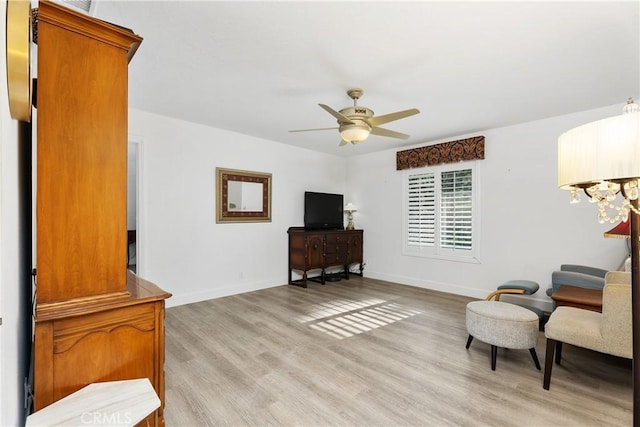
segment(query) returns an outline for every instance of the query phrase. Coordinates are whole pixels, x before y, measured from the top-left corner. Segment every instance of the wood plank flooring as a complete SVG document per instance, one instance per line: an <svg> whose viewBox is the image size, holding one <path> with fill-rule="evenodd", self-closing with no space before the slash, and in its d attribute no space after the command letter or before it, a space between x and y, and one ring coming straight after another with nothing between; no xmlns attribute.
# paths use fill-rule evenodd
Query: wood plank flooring
<svg viewBox="0 0 640 427"><path fill-rule="evenodd" d="M499 350L496 371L490 370L490 346L477 340L466 350L465 308L469 298L364 278L354 277L322 286L312 282L307 290L289 285L166 309L166 426L510 426L630 426L632 422L632 382L630 361L564 345L562 366L554 365L550 391L542 389L542 371L537 371L527 350ZM541 362L544 367L545 337L542 331L536 348Z"/></svg>

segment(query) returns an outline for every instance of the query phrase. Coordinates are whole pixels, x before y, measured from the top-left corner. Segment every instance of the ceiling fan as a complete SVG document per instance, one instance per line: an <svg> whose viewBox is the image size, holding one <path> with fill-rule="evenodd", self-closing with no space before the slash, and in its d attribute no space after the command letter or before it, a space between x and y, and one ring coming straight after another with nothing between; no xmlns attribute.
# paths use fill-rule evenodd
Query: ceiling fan
<svg viewBox="0 0 640 427"><path fill-rule="evenodd" d="M339 145L341 146L350 143L354 144L366 140L370 134L401 139L408 139L409 135L379 127L380 125L414 115L419 113L418 109L410 109L387 114L380 116L374 116L374 112L370 109L366 107L358 106L356 101L363 95L363 90L359 88L354 88L347 91L348 96L353 99L354 103L353 107L349 107L336 111L323 103L318 105L337 119L339 127L295 130L291 130L288 132L297 132L338 129L342 139Z"/></svg>

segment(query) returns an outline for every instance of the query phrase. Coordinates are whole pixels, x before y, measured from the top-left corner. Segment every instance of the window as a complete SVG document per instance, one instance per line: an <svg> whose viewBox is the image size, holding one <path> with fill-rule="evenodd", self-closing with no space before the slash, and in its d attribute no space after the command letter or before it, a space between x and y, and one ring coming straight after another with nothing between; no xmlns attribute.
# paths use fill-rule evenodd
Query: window
<svg viewBox="0 0 640 427"><path fill-rule="evenodd" d="M477 231L476 220L478 211L475 161L409 170L405 171L405 178L404 247L404 254L477 262Z"/></svg>

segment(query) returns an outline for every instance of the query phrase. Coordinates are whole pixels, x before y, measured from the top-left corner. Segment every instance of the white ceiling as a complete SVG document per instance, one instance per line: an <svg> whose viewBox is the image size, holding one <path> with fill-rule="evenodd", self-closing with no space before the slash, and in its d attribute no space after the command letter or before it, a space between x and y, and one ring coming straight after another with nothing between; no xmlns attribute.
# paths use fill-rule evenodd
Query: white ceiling
<svg viewBox="0 0 640 427"><path fill-rule="evenodd" d="M138 109L336 155L348 156L416 144L619 103L621 107L628 97L640 95L640 13L638 1L566 2L376 2L371 2L118 1L95 0L94 16L132 29L145 39L130 65L130 105ZM360 144L337 147L340 140L337 130L297 133L288 133L290 129L318 128L336 126L335 119L317 105L322 102L338 110L352 104L345 91L355 86L365 89L359 104L370 108L378 115L416 107L421 114L386 124L386 128L412 135L407 141L375 136Z"/></svg>

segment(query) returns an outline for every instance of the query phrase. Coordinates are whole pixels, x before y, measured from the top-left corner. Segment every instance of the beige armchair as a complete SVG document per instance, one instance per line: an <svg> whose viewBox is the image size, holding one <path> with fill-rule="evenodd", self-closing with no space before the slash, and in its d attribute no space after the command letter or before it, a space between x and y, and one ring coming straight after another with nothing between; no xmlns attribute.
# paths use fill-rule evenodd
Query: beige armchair
<svg viewBox="0 0 640 427"><path fill-rule="evenodd" d="M545 367L543 385L544 389L549 389L552 368L555 351L555 363L560 365L561 359L562 344L565 343L601 352L631 359L632 355L632 338L631 277L630 273L620 272L608 272L605 277L605 285L603 289L603 305L601 313L570 307L558 307L551 315L545 327L545 335L547 339Z"/></svg>

